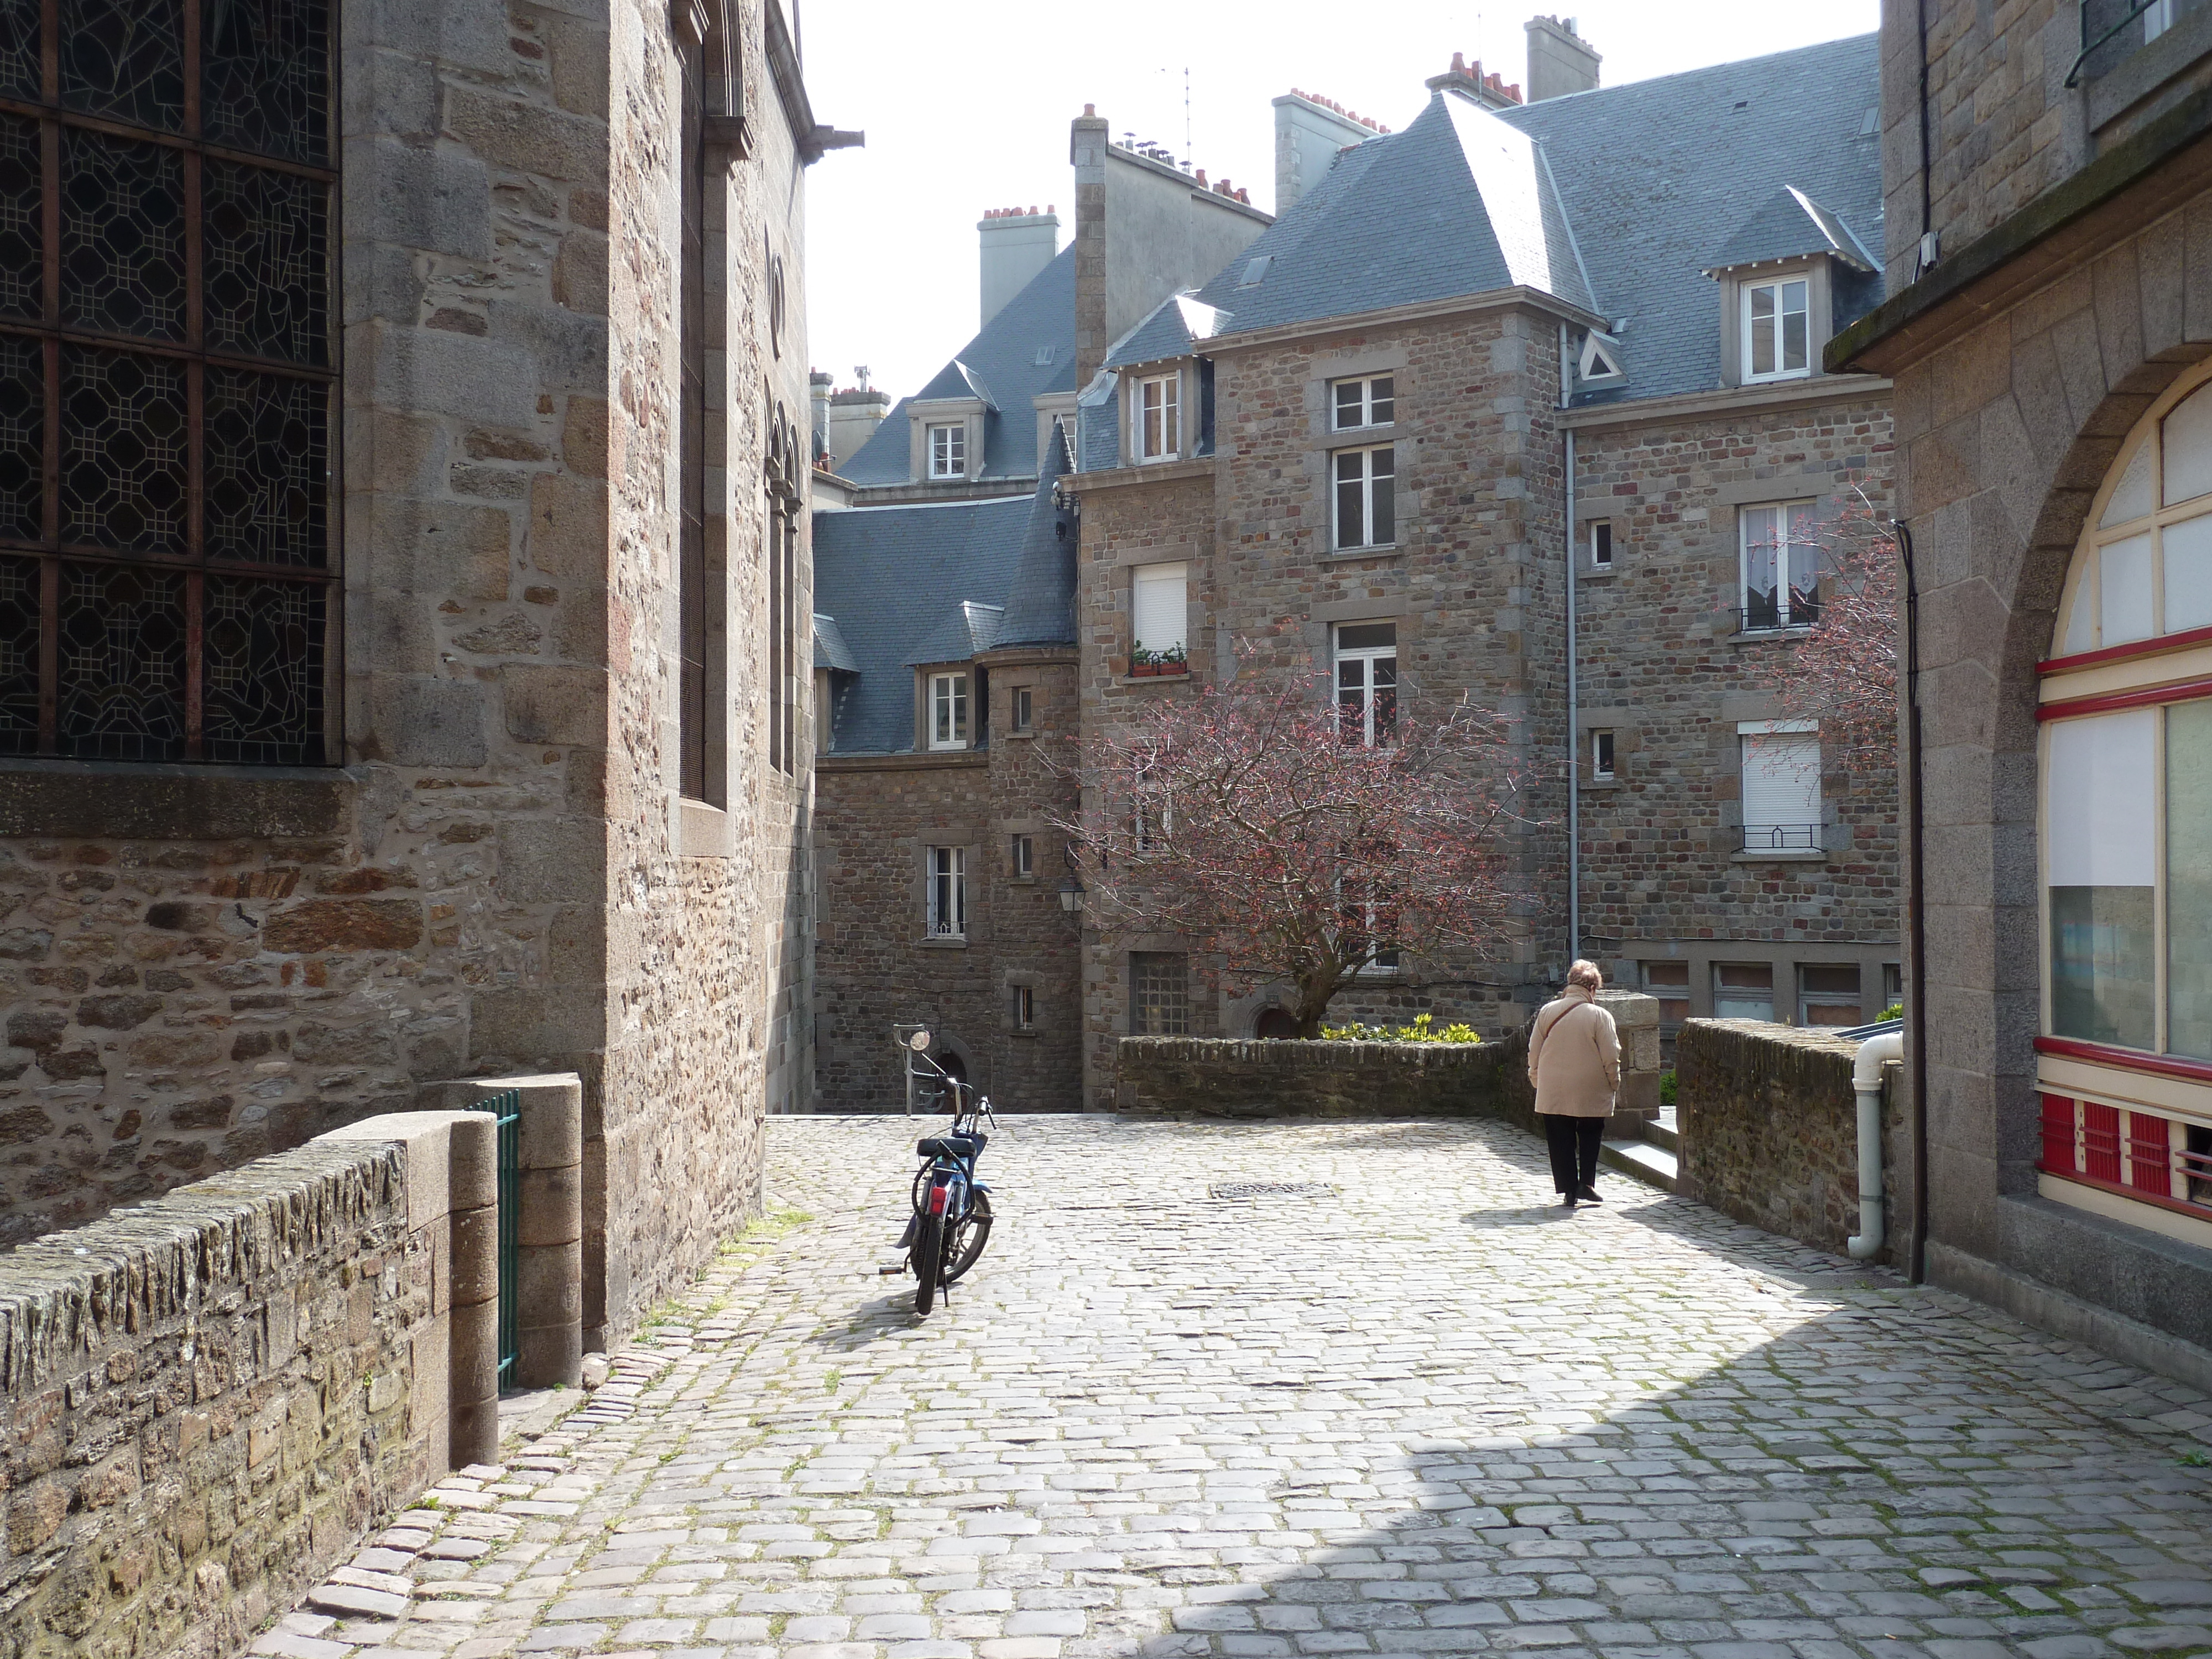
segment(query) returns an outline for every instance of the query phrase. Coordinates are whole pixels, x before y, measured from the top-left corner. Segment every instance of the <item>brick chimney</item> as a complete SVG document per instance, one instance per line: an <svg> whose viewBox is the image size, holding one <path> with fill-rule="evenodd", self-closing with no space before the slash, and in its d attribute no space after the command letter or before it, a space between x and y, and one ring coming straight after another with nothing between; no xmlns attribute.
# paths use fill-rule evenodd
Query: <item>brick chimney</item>
<svg viewBox="0 0 2212 1659"><path fill-rule="evenodd" d="M810 373L810 389L811 450L811 459L818 460L827 455L830 409L834 378L825 372L816 370Z"/></svg>
<svg viewBox="0 0 2212 1659"><path fill-rule="evenodd" d="M981 248L981 319L979 326L987 325L1000 311L1054 258L1057 252L1058 218L1049 204L1041 215L1034 206L988 210L977 225Z"/></svg>
<svg viewBox="0 0 2212 1659"><path fill-rule="evenodd" d="M862 387L837 390L828 398L826 420L826 447L833 472L841 469L867 441L888 415L893 404L888 394L874 388Z"/></svg>
<svg viewBox="0 0 2212 1659"><path fill-rule="evenodd" d="M1425 83L1431 90L1455 89L1489 108L1500 110L1521 106L1522 100L1520 85L1505 82L1498 71L1486 72L1479 58L1470 65L1462 52L1454 52L1449 70L1428 78Z"/></svg>
<svg viewBox="0 0 2212 1659"><path fill-rule="evenodd" d="M1527 36L1528 102L1533 102L1594 89L1599 85L1601 55L1578 35L1576 19L1538 15L1523 25Z"/></svg>

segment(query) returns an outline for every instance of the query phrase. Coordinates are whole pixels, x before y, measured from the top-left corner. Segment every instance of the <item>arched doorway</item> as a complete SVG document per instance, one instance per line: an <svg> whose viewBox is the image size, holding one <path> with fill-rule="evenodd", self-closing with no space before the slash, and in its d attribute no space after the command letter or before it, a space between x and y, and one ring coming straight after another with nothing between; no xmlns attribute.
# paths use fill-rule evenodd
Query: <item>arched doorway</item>
<svg viewBox="0 0 2212 1659"><path fill-rule="evenodd" d="M1289 1012L1279 1006L1270 1006L1261 1012L1255 1023L1254 1035L1256 1039L1270 1040L1295 1039L1297 1035L1297 1020Z"/></svg>

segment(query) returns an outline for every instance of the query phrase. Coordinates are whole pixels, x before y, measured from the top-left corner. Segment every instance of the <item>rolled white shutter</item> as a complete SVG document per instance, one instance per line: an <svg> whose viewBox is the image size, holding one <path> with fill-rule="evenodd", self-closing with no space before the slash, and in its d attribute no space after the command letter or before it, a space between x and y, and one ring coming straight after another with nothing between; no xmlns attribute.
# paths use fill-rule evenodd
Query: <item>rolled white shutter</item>
<svg viewBox="0 0 2212 1659"><path fill-rule="evenodd" d="M1158 653L1187 647L1188 617L1185 562L1137 567L1133 581L1133 635L1134 642L1148 651Z"/></svg>
<svg viewBox="0 0 2212 1659"><path fill-rule="evenodd" d="M1821 823L1820 734L1816 732L1746 734L1741 736L1743 822L1747 842L1765 840L1764 833L1779 827L1798 829ZM1807 845L1806 838L1792 838L1787 844Z"/></svg>

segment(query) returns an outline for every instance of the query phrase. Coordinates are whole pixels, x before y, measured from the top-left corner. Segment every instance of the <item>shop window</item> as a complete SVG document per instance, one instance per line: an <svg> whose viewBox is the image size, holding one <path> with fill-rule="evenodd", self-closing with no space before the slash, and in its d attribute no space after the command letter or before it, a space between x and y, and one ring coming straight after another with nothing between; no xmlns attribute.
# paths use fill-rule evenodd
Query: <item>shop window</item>
<svg viewBox="0 0 2212 1659"><path fill-rule="evenodd" d="M1716 1018L1772 1021L1774 1013L1772 966L1765 963L1722 964L1713 968L1713 1000Z"/></svg>

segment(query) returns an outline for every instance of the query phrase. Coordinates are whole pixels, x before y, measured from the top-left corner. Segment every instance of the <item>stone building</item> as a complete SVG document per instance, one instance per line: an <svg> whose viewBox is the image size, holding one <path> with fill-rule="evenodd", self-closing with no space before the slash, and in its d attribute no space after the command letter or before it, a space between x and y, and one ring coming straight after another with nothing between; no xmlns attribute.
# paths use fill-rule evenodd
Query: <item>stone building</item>
<svg viewBox="0 0 2212 1659"><path fill-rule="evenodd" d="M1076 739L1249 653L1387 726L1397 707L1474 700L1511 717L1529 787L1516 859L1522 910L1499 951L1367 975L1334 1006L1341 1018L1432 1012L1497 1032L1517 1026L1580 949L1661 1000L1668 1022L1714 1012L1842 1025L1879 1013L1897 994L1894 781L1851 775L1780 694L1819 609L1825 529L1850 502L1886 507L1891 446L1886 380L1824 371L1820 344L1882 295L1876 43L1865 38L1601 90L1595 51L1554 19L1528 25L1547 100L1456 59L1401 134L1301 91L1275 100L1278 208L1198 279L1185 282L1112 210L1122 181L1173 171L1113 144L1093 113L1073 122L1078 240L1013 305L1073 306L1077 374L1052 387L1074 410L1078 471L1061 483L1080 515L1075 619L1045 704L1069 711ZM824 1000L879 1053L852 1105L894 1097L890 1021L953 981L927 951L941 922L924 869L956 830L994 872L1039 812L1032 798L947 819L908 771L974 768L1006 738L1011 690L976 656L976 726L956 754L930 754L933 685L967 684L955 664L908 653L890 673L892 737L915 751L876 763L833 744L823 768ZM1044 981L1034 1006L1042 1051L1079 1042L1085 1103L1109 1105L1115 1042L1133 1030L1270 1036L1285 1024L1275 991L1212 994L1180 936L1130 937L1082 931L1079 985ZM870 442L884 472L863 484L852 513L817 514L817 545L860 529L871 489L920 495L927 465L988 419L1028 432L984 358L1042 362L986 333ZM980 553L969 586L881 596L884 579L926 567L879 558L836 611L844 636L895 610L910 644L963 599L997 605ZM913 948L877 939L863 969L835 919L874 917L902 892ZM1023 1006L1000 951L956 1026ZM1011 571L1019 510L998 508L998 570ZM872 860L913 875L846 891ZM844 816L860 773L872 778L867 816ZM1135 265L1157 279L1145 305L1121 274ZM969 973L992 923L980 919L963 938ZM1059 877L1058 848L1037 842L1043 877ZM1074 799L1066 769L1052 775L1064 813ZM934 532L981 549L946 517Z"/></svg>
<svg viewBox="0 0 2212 1659"><path fill-rule="evenodd" d="M804 169L846 136L814 120L781 0L547 9L458 0L434 7L231 6L187 41L175 10L146 10L129 54L64 7L58 41L12 32L1 52L13 203L1 295L0 538L0 1115L6 1238L66 1224L416 1098L426 1084L465 1074L574 1069L586 1079L586 1341L617 1335L758 1201L761 1115L810 1101L811 678L799 661L808 586Z"/></svg>
<svg viewBox="0 0 2212 1659"><path fill-rule="evenodd" d="M1905 730L1912 994L1907 1010L1917 1204L1899 1218L1916 1271L2201 1384L2212 1372L2212 902L2204 877L2212 782L2212 9L2193 4L2033 3L1992 11L1960 0L1887 5L1882 38L1889 299L1830 344L1832 368L1894 377L1899 511L1911 529L1909 647L1918 669Z"/></svg>

